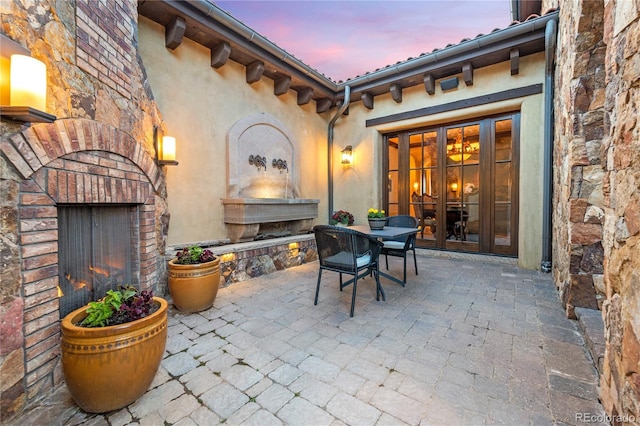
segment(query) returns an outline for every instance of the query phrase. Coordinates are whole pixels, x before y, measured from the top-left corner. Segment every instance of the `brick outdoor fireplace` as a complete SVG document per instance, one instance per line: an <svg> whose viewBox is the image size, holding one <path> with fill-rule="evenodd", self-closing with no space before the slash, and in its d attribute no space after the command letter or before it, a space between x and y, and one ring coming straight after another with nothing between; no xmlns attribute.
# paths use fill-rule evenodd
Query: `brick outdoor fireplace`
<svg viewBox="0 0 640 426"><path fill-rule="evenodd" d="M16 368L24 368L27 398L60 382L61 376L59 365L59 321L61 316L58 292L60 283L59 248L59 212L64 208L84 206L90 208L123 206L134 224L136 239L130 244L137 252L131 254L136 270L130 272L130 278L144 289L152 289L161 295L165 289L158 289L157 284L165 259L158 255L155 199L163 177L143 143L135 140L127 133L105 124L87 119L63 119L50 124L37 124L2 141L1 149L21 178L17 203L17 227L20 268L19 274L24 304L21 314L15 313L16 322L24 322L15 326L15 342L24 342L24 362L16 362Z"/></svg>

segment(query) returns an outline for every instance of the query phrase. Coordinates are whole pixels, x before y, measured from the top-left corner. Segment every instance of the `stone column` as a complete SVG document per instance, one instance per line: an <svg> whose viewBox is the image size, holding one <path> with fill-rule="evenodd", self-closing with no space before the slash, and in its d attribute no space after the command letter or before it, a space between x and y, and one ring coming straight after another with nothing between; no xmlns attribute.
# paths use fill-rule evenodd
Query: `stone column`
<svg viewBox="0 0 640 426"><path fill-rule="evenodd" d="M574 307L599 308L604 297L602 229L604 218L605 199L603 187L604 165L603 152L605 79L604 60L606 49L603 39L603 2L592 1L563 2L561 9L556 64L554 178L554 276L568 316L575 319Z"/></svg>

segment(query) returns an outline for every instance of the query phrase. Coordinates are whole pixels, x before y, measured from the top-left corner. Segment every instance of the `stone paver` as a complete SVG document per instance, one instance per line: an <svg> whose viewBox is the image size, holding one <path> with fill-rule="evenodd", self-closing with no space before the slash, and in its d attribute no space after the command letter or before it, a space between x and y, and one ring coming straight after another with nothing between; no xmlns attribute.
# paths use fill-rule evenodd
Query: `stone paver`
<svg viewBox="0 0 640 426"><path fill-rule="evenodd" d="M372 278L359 280L355 317L349 318L351 291L337 291L337 275L324 273L318 306L312 305L317 276L316 262L220 289L213 308L193 315L170 310L167 348L163 362L149 390L138 401L118 411L104 414L85 414L75 406L64 386L6 425L189 425L412 425L541 424L580 425L586 419L605 419L598 397L598 378L577 323L566 318L550 275L518 269L511 260L418 251L419 276L409 273L406 288L381 278L388 300L377 302ZM391 274L402 275L402 262L390 259Z"/></svg>

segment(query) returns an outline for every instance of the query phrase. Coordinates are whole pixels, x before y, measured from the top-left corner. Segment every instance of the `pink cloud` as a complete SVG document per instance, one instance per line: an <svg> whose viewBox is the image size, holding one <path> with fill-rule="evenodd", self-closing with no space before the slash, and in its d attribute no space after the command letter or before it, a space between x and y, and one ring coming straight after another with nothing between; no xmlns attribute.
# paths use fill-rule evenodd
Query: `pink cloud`
<svg viewBox="0 0 640 426"><path fill-rule="evenodd" d="M479 33L487 34L496 28L506 28L510 23L509 0L490 0L460 1L454 0L406 1L241 1L217 1L218 6L280 47L313 68L335 80L345 80L433 50L460 43L463 38L475 38Z"/></svg>

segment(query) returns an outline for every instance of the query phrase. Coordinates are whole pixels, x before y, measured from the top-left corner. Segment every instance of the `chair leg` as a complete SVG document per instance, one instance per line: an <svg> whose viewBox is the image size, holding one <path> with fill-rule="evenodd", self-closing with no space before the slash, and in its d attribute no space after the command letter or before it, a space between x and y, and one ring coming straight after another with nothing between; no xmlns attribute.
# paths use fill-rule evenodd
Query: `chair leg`
<svg viewBox="0 0 640 426"><path fill-rule="evenodd" d="M405 250L403 257L403 282L402 286L404 287L406 282L406 252Z"/></svg>
<svg viewBox="0 0 640 426"><path fill-rule="evenodd" d="M339 287L341 292L342 292L343 286L343 284L342 273L339 273L339 285L340 283Z"/></svg>
<svg viewBox="0 0 640 426"><path fill-rule="evenodd" d="M322 268L321 270L320 268L317 282L317 286L315 296L314 305L317 305L318 301L319 291L321 278L322 272Z"/></svg>
<svg viewBox="0 0 640 426"><path fill-rule="evenodd" d="M417 261L416 258L415 247L413 250L412 248L414 261L415 271L416 275L418 275Z"/></svg>
<svg viewBox="0 0 640 426"><path fill-rule="evenodd" d="M379 276L379 270L375 269L374 275L376 280L376 285L377 295L376 300L379 301L379 296L382 296L382 300L386 302L386 297L380 283Z"/></svg>
<svg viewBox="0 0 640 426"><path fill-rule="evenodd" d="M350 313L350 317L352 317L354 316L354 312L356 293L357 284L358 274L356 270L356 274L354 278L352 295L352 299Z"/></svg>
<svg viewBox="0 0 640 426"><path fill-rule="evenodd" d="M388 257L386 253L385 255L385 259L386 267L387 271L389 269L388 264Z"/></svg>

